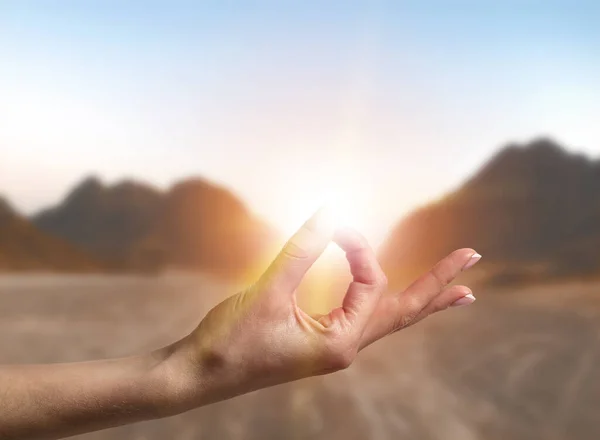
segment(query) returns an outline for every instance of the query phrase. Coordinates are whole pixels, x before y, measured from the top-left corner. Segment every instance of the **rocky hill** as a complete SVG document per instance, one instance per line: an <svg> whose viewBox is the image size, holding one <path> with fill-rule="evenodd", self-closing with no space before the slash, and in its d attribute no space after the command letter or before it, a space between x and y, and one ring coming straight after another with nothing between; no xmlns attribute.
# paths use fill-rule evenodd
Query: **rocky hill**
<svg viewBox="0 0 600 440"><path fill-rule="evenodd" d="M7 201L0 197L0 271L22 271L26 270L51 271L64 271L89 272L103 270L103 266L91 256L65 241L42 232L27 219L15 212Z"/></svg>
<svg viewBox="0 0 600 440"><path fill-rule="evenodd" d="M600 162L566 152L559 144L547 139L539 139L525 145L509 145L500 151L460 188L442 199L419 209L400 223L391 233L380 254L383 265L395 283L402 283L428 268L451 250L462 247L474 247L485 257L478 269L485 269L487 280L497 282L538 281L558 277L585 277L600 274Z"/></svg>
<svg viewBox="0 0 600 440"><path fill-rule="evenodd" d="M229 191L202 179L188 179L177 184L164 193L148 185L132 181L125 181L112 186L104 185L99 179L91 177L85 180L74 188L61 203L34 216L33 221L42 230L60 237L89 252L106 262L115 269L154 272L168 267L193 270L203 270L234 275L246 273L258 261L263 261L269 253L276 234L265 223L258 219Z"/></svg>

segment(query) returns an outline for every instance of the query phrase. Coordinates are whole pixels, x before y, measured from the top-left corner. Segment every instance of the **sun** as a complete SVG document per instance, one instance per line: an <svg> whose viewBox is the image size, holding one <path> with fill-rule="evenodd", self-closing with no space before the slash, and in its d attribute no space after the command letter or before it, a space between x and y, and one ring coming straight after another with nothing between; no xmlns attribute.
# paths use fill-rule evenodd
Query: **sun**
<svg viewBox="0 0 600 440"><path fill-rule="evenodd" d="M287 201L285 211L281 217L280 229L288 236L292 234L318 209L322 207L327 207L334 217L335 223L340 226L347 226L355 228L366 235L373 227L370 215L373 211L373 195L368 184L350 176L331 175L325 178L317 179L313 177L293 188L288 188L289 193L285 197Z"/></svg>
<svg viewBox="0 0 600 440"><path fill-rule="evenodd" d="M329 162L326 167L317 165L312 169L298 167L280 180L270 193L270 219L282 234L281 239L289 239L320 207L327 207L334 218L334 222L340 227L347 226L354 228L364 235L376 251L379 242L378 238L382 236L382 215L388 195L378 191L372 175L365 171L365 167L358 166L342 168L342 164L333 165ZM311 268L308 275L312 288L305 290L299 299L302 308L317 313L322 313L339 304L340 298L335 294L344 291L344 287L351 279L346 257L341 249L332 241Z"/></svg>

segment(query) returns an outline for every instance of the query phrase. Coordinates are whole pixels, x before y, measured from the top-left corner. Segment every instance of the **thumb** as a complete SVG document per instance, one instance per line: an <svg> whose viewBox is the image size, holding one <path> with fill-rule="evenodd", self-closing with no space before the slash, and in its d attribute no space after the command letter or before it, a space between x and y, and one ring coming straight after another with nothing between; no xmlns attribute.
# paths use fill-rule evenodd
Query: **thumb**
<svg viewBox="0 0 600 440"><path fill-rule="evenodd" d="M306 273L323 252L332 239L336 228L334 218L329 208L323 207L318 210L310 219L306 221L298 231L290 238L281 251L260 280L274 290L286 290L292 293L297 289Z"/></svg>

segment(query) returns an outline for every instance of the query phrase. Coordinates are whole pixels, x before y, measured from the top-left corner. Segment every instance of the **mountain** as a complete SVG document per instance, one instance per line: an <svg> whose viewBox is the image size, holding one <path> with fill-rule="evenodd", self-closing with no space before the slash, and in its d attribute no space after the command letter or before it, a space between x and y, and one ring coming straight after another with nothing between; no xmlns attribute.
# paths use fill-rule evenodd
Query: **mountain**
<svg viewBox="0 0 600 440"><path fill-rule="evenodd" d="M88 251L117 269L154 272L166 267L210 271L232 275L246 273L257 259L262 261L262 255L266 255L275 236L268 226L253 216L231 192L202 179L189 179L176 184L166 193L147 185L132 181L125 181L112 186L104 185L99 179L91 177L76 186L59 205L40 213L32 219L40 229L60 237Z"/></svg>
<svg viewBox="0 0 600 440"><path fill-rule="evenodd" d="M89 255L77 249L69 243L41 232L25 218L17 214L6 200L0 197L0 271L40 270L63 271L76 271L80 272L100 270L102 266Z"/></svg>
<svg viewBox="0 0 600 440"><path fill-rule="evenodd" d="M33 217L33 222L42 230L62 238L92 253L115 267L122 267L127 265L134 247L145 237L152 226L159 211L163 195L153 187L132 181L125 181L113 186L106 186L95 176L86 179L72 190L61 204L52 208L45 210Z"/></svg>
<svg viewBox="0 0 600 440"><path fill-rule="evenodd" d="M165 196L156 222L144 243L145 248L159 249L171 266L186 268L197 268L232 275L245 272L255 266L257 261L261 264L269 255L276 238L274 231L265 223L253 216L239 199L227 190L214 185L202 179L189 179L174 185Z"/></svg>
<svg viewBox="0 0 600 440"><path fill-rule="evenodd" d="M487 163L459 189L440 200L417 210L394 228L380 253L382 264L395 283L402 283L431 267L436 261L454 249L462 247L473 247L485 257L477 269L484 269L489 282L538 281L552 277L577 277L600 274L600 162L566 152L561 146L549 139L537 139L525 145L510 145L503 149Z"/></svg>

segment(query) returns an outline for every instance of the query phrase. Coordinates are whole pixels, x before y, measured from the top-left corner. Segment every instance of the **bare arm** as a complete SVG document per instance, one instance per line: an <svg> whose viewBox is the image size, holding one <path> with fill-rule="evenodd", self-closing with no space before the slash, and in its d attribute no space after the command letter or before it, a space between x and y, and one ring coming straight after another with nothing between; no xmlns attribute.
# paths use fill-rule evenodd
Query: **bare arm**
<svg viewBox="0 0 600 440"><path fill-rule="evenodd" d="M164 361L168 355L161 350L150 355L120 359L66 364L7 366L0 367L0 439L41 438L55 438L167 415L171 407L168 374L164 367Z"/></svg>
<svg viewBox="0 0 600 440"><path fill-rule="evenodd" d="M209 312L194 332L172 345L144 356L82 363L0 367L0 439L52 439L129 423L168 416L258 389L311 376L329 373L348 367L362 348L391 333L413 324L429 315L452 305L470 304L474 299L469 289L463 286L446 287L460 272L476 263L480 257L471 248L455 251L403 292L385 293L386 281L373 252L364 239L354 230L336 230L321 212L307 222L289 241L271 266L256 284L224 301ZM322 317L311 317L296 305L295 291L307 271L332 239L346 252L353 277L341 306Z"/></svg>

